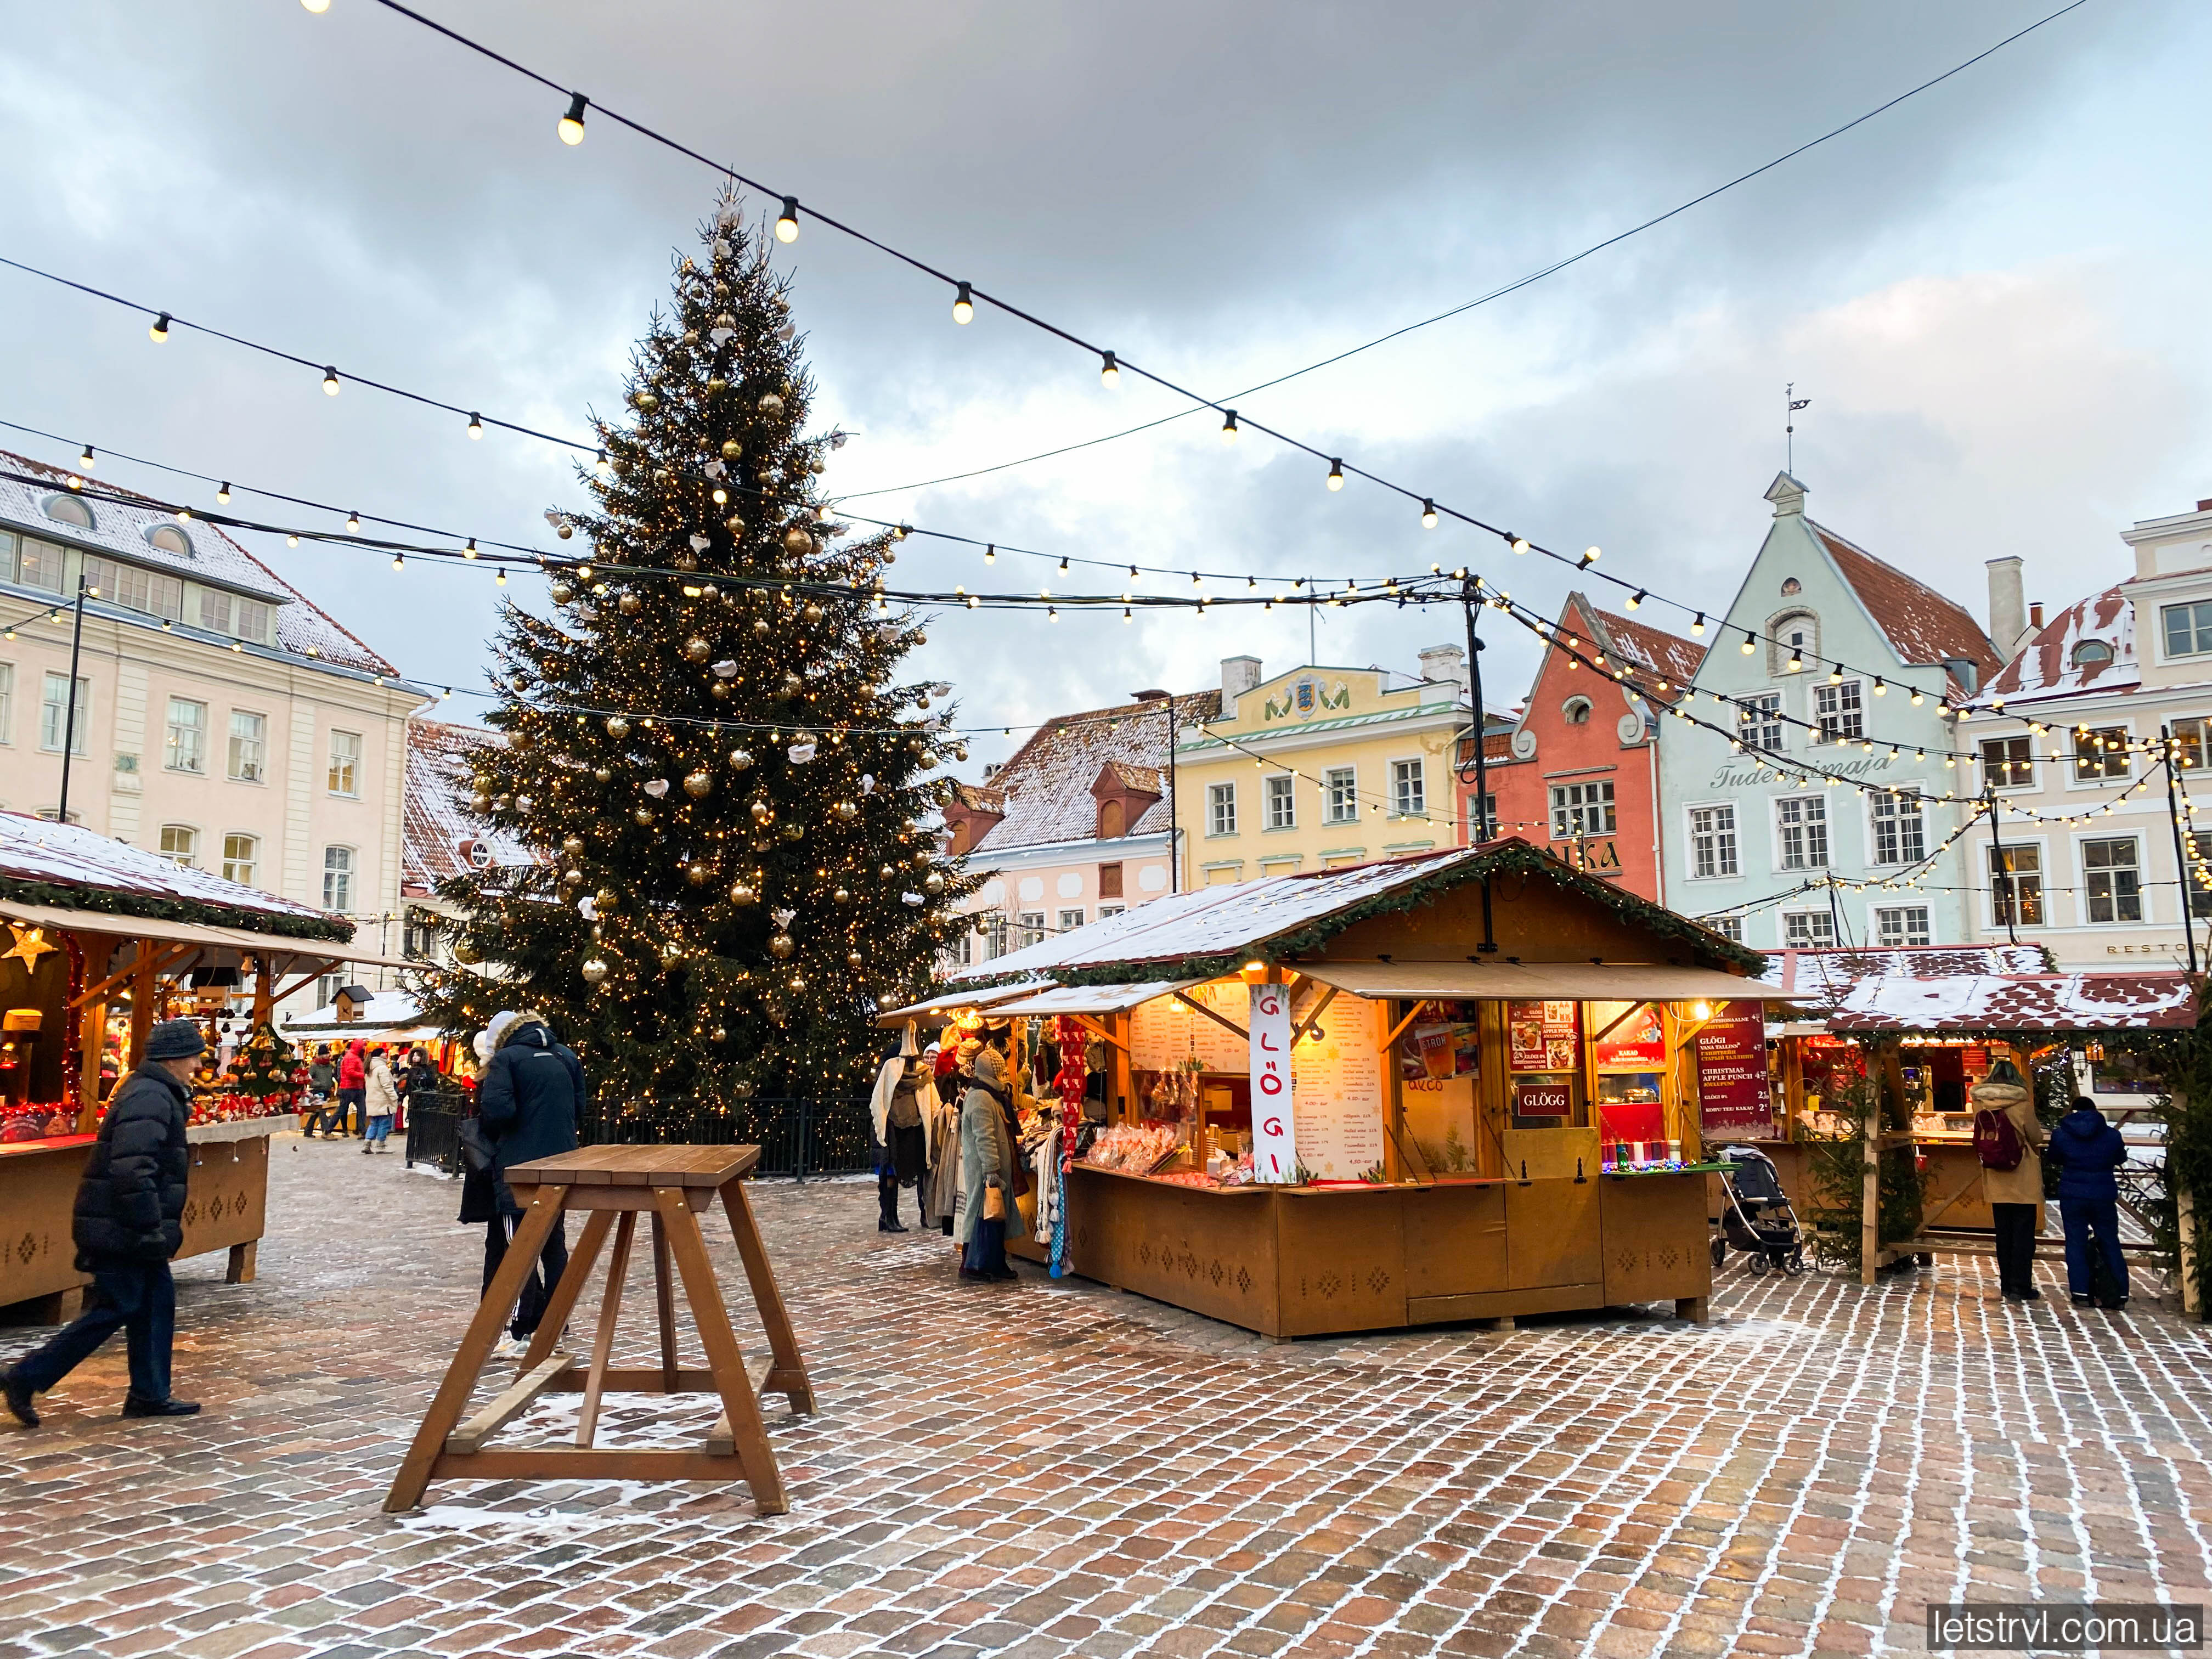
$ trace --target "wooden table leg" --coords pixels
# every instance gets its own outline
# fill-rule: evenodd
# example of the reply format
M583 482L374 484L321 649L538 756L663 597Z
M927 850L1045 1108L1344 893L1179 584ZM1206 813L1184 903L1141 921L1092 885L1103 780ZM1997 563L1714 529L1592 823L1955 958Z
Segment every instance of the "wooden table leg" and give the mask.
M813 1395L793 1329L741 1179L726 1184L719 1191L775 1363L765 1391L783 1392L794 1413L811 1414L814 1409Z
M258 1240L251 1240L229 1247L225 1280L228 1284L241 1284L252 1282L256 1275L256 1261Z
M479 1374L547 1238L562 1214L565 1188L540 1187L510 1244L501 1266L483 1297L395 1478L383 1507L386 1512L400 1512L416 1507L448 1433L456 1426Z
M675 1321L673 1269L662 1218L657 1212L650 1217L653 1259L664 1393L675 1393L679 1367Z
M549 1357L557 1344L612 1224L613 1212L594 1211L588 1212L583 1230L559 1283L552 1290L542 1318L519 1369L524 1370L534 1370Z
M636 1212L621 1212L599 1316L593 1349L580 1413L575 1444L588 1449L592 1443L607 1366L614 1339L636 1220Z
M695 1216L679 1188L657 1186L653 1190L655 1206L660 1215L732 1431L733 1448L761 1514L782 1514L789 1506L757 1403Z

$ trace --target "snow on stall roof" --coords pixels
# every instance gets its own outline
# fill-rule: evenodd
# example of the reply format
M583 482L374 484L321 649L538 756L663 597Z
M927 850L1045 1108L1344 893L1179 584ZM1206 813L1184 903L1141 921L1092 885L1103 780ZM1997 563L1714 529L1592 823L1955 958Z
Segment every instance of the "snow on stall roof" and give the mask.
M1808 519L1806 526L1814 532L1905 663L1929 665L1954 657L1975 663L1984 683L2003 666L1985 633L1964 606Z
M495 866L526 865L534 861L532 850L511 834L473 818L464 804L472 753L480 747L506 743L502 734L483 728L418 719L409 723L406 783L404 807L403 884L411 890L428 891L435 883L471 869L459 849L463 841L488 842Z
M1168 715L1163 702L1158 700L1066 714L1044 722L982 787L1000 799L990 807L1006 814L969 853L971 860L995 852L1058 842L1094 839L1099 807L1091 789L1106 763L1123 761L1159 776L1168 763ZM1176 720L1182 729L1218 717L1221 693L1213 690L1176 696ZM1170 825L1164 796L1127 829L1130 836L1164 832Z
M333 1034L343 1034L350 1030L362 1036L378 1036L377 1027L387 1029L416 1024L422 1014L416 998L404 990L392 989L374 992L366 1007L357 1012L356 1019L340 1022L334 1002L302 1013L287 1014L279 1022L289 1032L329 1028Z
M1965 975L1939 979L1877 975L1855 981L1840 1007L1826 1016L1831 1031L2093 1031L2138 1029L2190 1029L2197 1023L2195 992L2179 970L2136 970L2118 973Z
M281 648L326 664L394 677L398 670L219 528L198 518L184 525L149 498L101 481L99 498L86 498L67 489L66 472L25 456L0 449L0 472L30 476L33 483L0 477L0 523L29 535L110 555L186 579L253 595L276 606L276 639ZM94 518L92 529L52 520L44 509L47 501L64 495L81 502ZM194 551L188 556L155 546L146 538L152 530L164 526L182 533ZM187 617L181 631L196 632L197 615Z
M154 854L106 837L82 826L59 823L12 811L0 811L0 878L228 906L269 915L332 921L342 920L316 908L248 885L230 882L208 871L181 866Z
M1884 948L1836 947L1766 951L1767 967L1759 981L1808 1000L1827 1000L1843 996L1859 980L1880 975L1932 979L1966 975L2047 975L2056 964L2045 947L2032 943L1956 946L1935 945Z
M2141 689L2141 673L2136 648L2134 607L2122 586L2081 600L2058 614L2037 632L1972 702L1977 709L1989 707L1997 699L2063 696L2082 692L2124 693ZM2106 647L2105 652L2090 651L2089 660L2080 660L2084 643Z

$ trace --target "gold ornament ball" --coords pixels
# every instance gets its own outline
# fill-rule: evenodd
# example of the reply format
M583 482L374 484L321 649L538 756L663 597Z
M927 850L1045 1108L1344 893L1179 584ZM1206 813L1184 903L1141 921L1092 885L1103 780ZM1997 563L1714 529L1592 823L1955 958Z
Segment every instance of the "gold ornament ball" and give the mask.
M676 940L671 939L663 943L659 951L660 958L665 964L672 965L683 960L684 953L682 946Z
M593 768L592 775L595 781L602 785L609 783L612 775L611 769L602 766Z
M713 879L715 872L711 866L702 861L694 861L686 866L685 874L690 884L696 886L704 886Z
M471 797L470 805L472 811L480 816L487 813L492 810L493 801L489 794L478 793Z
M772 955L779 959L787 959L792 956L795 948L794 943L787 934L780 933L772 936L768 942L768 949Z
M465 964L471 964L481 961L481 954L475 945L465 938L456 940L453 947L453 953L456 960Z
M842 886L835 890L832 896L834 902L842 904L850 902L851 895L848 890Z
M695 635L687 638L683 647L683 653L688 659L696 663L706 660L711 654L711 645L704 637Z
M711 774L702 769L691 773L684 779L684 787L686 793L694 799L702 799L713 791L714 779Z
M564 541L572 538L574 532L573 525L565 520L555 526L556 537Z
M718 395L727 389L728 382L720 377L717 376L709 378L706 383L706 389L710 395Z
M710 695L719 700L727 700L734 695L733 689L728 682L718 679L711 684L709 689Z
M658 407L659 400L656 394L649 391L641 390L634 394L633 400L635 407L641 411L649 413Z
M833 811L839 821L849 823L855 819L859 814L859 809L856 804L848 799L836 804Z
M933 896L941 895L947 885L942 874L933 872L925 878L922 884L925 893Z
M788 672L783 676L781 684L781 690L787 695L795 695L803 690L805 683L803 678L796 672Z
M754 764L754 757L748 751L740 748L732 750L728 757L728 764L733 771L742 771L750 768Z
M566 582L557 581L550 586L549 594L555 604L566 605L574 597L574 588Z
M641 601L636 592L624 592L618 596L617 605L618 611L624 615L635 615L641 607Z
M599 985L607 978L610 971L609 965L602 959L595 957L587 959L582 963L580 970L582 977L588 983L594 986Z
M808 982L802 974L794 974L789 981L791 988L796 991L805 991Z
M770 415L781 414L784 408L784 400L779 394L771 392L762 394L757 402L757 406L760 412Z
M770 631L770 624L765 617L757 617L753 623L753 631L757 635L765 635Z
M786 530L782 538L785 550L795 554L802 554L811 551L813 546L812 538L805 528L795 525Z
M735 461L742 456L742 446L736 439L725 440L720 446L720 454L725 461Z
M572 859L580 857L586 849L586 844L580 836L570 835L564 837L561 844L562 852Z
M751 1082L740 1080L732 1085L732 1097L740 1101L749 1100L755 1093L755 1086Z
M641 826L650 825L654 820L654 814L651 808L641 805L634 809L633 816L635 822Z
M856 950L848 953L846 961L848 967L857 969L864 966L864 958L862 953Z
M804 838L805 832L804 826L794 822L786 823L782 826L781 833L786 841L796 842Z
M740 907L749 906L757 902L757 896L753 888L741 881L733 884L729 890L728 896L732 903Z
M809 623L816 623L822 621L825 613L821 606L817 603L810 601L803 608L801 613L803 620Z
M580 869L570 868L562 872L562 880L563 884L571 886L581 885L586 878Z
M775 815L773 807L764 799L755 799L750 805L750 815L757 823L764 825L773 820Z
M613 890L603 886L593 896L597 909L602 913L613 913L620 908L620 896Z
M895 879L897 872L894 866L887 863L881 866L878 878L884 880Z
M740 515L733 514L726 518L724 522L726 528L733 537L742 535L746 529L746 523Z
M717 1024L709 1033L710 1041L718 1044L727 1042L727 1032L726 1027Z
M532 738L526 730L518 728L509 732L507 740L509 748L515 752L526 752L532 747Z
M605 729L609 736L619 740L627 737L630 730L630 724L628 720L619 715L609 717L605 722Z
M738 321L732 313L726 311L716 315L714 319L714 326L734 330Z

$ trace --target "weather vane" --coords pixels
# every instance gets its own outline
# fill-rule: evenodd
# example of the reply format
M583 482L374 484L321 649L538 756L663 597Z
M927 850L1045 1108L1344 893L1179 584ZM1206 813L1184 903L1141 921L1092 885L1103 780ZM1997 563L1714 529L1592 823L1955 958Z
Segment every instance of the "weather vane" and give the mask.
M1807 408L1811 398L1799 399L1794 398L1794 382L1785 385L1785 471L1794 475L1794 414Z

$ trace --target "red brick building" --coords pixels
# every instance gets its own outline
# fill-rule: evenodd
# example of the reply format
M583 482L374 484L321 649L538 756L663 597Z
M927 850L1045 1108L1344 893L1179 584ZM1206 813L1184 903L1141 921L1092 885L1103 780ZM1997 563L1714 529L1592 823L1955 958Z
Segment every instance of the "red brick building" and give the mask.
M1624 665L1647 684L1680 687L1694 678L1705 647L1594 606L1578 592L1570 594L1525 702L1510 733L1490 735L1485 753L1492 812L1498 833L1522 836L1644 897L1662 902L1656 744L1660 714L1642 695L1574 659ZM1462 785L1467 823L1477 823L1472 783Z

